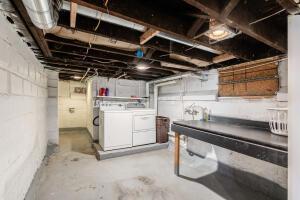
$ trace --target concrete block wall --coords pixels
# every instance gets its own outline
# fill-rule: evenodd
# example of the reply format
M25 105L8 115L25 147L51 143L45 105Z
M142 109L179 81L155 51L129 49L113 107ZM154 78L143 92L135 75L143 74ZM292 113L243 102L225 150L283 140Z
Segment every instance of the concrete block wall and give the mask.
M87 128L89 132L90 133L92 138L95 140L98 136L97 137L94 131L93 120L94 116L94 112L93 95L93 90L95 90L93 86L93 80L91 79L89 80L88 80L86 84L87 88L87 92L86 97L87 115L86 117L87 121Z
M211 110L213 115L232 117L253 120L264 121L268 121L268 115L267 108L276 107L287 107L287 101L278 101L277 97L258 99L247 99L235 97L231 98L218 98L218 74L216 70L207 71L208 77L208 81L201 82L201 81L194 78L184 78L171 85L161 87L159 90L158 105L158 115L167 116L173 121L180 120L192 120L192 116L184 113L184 109L192 105L197 109L199 107L199 114L194 117L195 120L200 120L202 117L200 106L205 107ZM283 188L287 188L287 169L262 161L216 146L189 138L183 142L183 146L186 146L188 150L205 157L208 157L236 169L240 169L245 172L254 174L274 183ZM279 64L280 90L281 94L286 94L287 88L287 62L283 62ZM264 186L268 193L272 192L273 188L269 188L265 184Z
M59 143L59 136L58 117L58 87L59 77L58 72L53 71L49 70L45 70L48 76L48 85L47 83L48 90L47 109L47 129L48 143L50 144L54 144L58 145Z
M46 112L47 98L47 75L33 53L21 39L17 34L2 12L0 12L0 47L1 51L0 56L0 147L0 200L23 200L36 171L45 155L47 144L46 124L47 120Z
M59 85L58 89L59 93L58 103L59 113L59 128L79 128L77 127L83 128L87 127L86 120L87 113L87 109L86 94L82 94L74 93L74 88L77 87L82 87L86 88L86 85L77 81L59 81ZM74 108L74 112L70 112L70 108Z

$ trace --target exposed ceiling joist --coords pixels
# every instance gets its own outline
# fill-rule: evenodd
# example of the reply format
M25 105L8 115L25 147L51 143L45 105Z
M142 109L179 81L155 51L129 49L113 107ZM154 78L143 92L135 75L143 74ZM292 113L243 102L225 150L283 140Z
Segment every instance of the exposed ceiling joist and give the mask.
M78 4L71 2L70 5L70 26L71 28L75 28L76 24L76 20L77 12Z
M300 9L299 4L296 3L295 0L277 0L277 1L288 13L293 15L296 14L300 13Z
M187 3L197 8L206 13L212 17L232 27L236 28L246 34L256 39L261 42L266 44L284 53L287 51L287 40L286 35L279 30L272 26L272 27L264 23L260 23L252 25L250 25L252 14L249 10L243 8L243 6L237 6L231 13L227 18L223 18L222 14L222 9L221 1L215 0L183 0Z
M127 20L162 32L173 36L174 37L195 43L195 46L200 46L200 45L212 48L218 51L230 53L234 55L239 58L242 58L248 60L252 58L247 57L243 57L246 55L241 53L236 49L241 49L243 46L243 44L239 44L233 47L227 47L223 45L213 45L212 47L208 41L202 41L192 39L187 36L187 32L192 24L187 22L186 20L177 15L169 15L168 12L163 12L158 9L147 7L144 5L143 1L137 0L129 0L125 1L110 1L108 6L109 10L109 14L118 17L122 18ZM102 12L107 13L107 9L100 1L92 0L85 0L87 1L79 0L71 0L77 4L83 6ZM135 7L134 11L132 11L131 5L134 5ZM128 12L130 9L132 12Z
M235 58L236 57L230 54L225 54L227 53L223 54L217 56L213 58L213 63L218 63L230 60Z
M99 57L100 59L102 55L106 56L103 58L109 58L109 55L110 57L115 59L128 57L127 61L126 62L131 58L135 58L138 60L151 61L162 62L160 61L167 62L168 62L172 64L176 64L185 65L192 68L193 68L197 67L193 64L169 59L168 57L161 57L157 54L153 55L153 54L155 50L149 48L145 54L145 56L141 58L137 59L135 53L135 52L128 51L116 49L104 46L98 45L94 45L90 46L88 43L85 43L73 40L61 38L50 34L46 34L46 39L49 43L49 44L52 49L52 50L56 50L56 46L61 48L60 49L60 50L64 50L67 52L73 52L77 51L78 52L80 51L85 55L87 51L86 49L89 49L89 54L87 55L94 55L94 57ZM98 52L100 53L95 53Z
M195 37L197 33L201 28L206 21L206 19L200 18L196 19L195 21L189 30L188 29L187 35L188 37L193 38Z
M19 13L22 18L23 18L24 22L24 23L29 30L33 37L35 41L38 45L42 52L45 57L51 57L52 55L48 46L47 42L45 41L43 31L35 26L32 22L28 14L26 9L23 4L21 0L12 0L11 2L14 4L15 8Z
M232 11L233 11L240 1L241 0L229 0L225 6L224 6L220 15L221 16L219 17L224 19L228 17Z
M82 16L77 15L77 21L76 30L85 33L89 34L94 37L94 35L103 37L110 38L110 40L122 42L129 43L133 45L140 45L140 32L134 30L119 26L107 23L102 21L99 29L95 32L92 25L97 24L97 20ZM212 58L215 54L200 50L195 48L190 51L186 52L189 47L185 45L173 42L172 43L172 51L178 54L185 56L188 54L193 58L200 59L205 61L210 62ZM153 38L153 39L144 44L143 47L157 50L162 51L168 53L170 52L170 46L171 42L165 39L157 38ZM57 25L67 28L69 28L69 23L67 19L69 14L70 13L65 11L60 13L60 17Z
M144 72L138 72L137 70L122 68L114 67L116 68L106 68L99 66L92 65L92 66L87 65L73 64L65 64L60 62L54 61L43 61L43 65L44 64L47 66L55 67L59 68L72 69L85 69L85 70L89 68L91 69L95 69L103 71L112 72L114 72L121 69L121 70L126 71L124 72L130 71L133 73L139 74L142 75L159 76L166 75L170 75L173 73L166 73L168 74L157 72L159 71L152 70L148 70Z
M144 44L152 38L156 36L159 32L160 31L151 28L149 29L145 32L144 32L140 38L140 44L142 45Z
M60 69L64 70L75 71L85 73L88 68L86 67L76 67L72 66L72 68L65 66L51 64L47 64L48 68ZM145 72L141 72L135 71L131 69L123 69L125 73L133 75L136 75L148 77L161 77L161 75L157 74L149 73ZM91 68L89 69L93 69L93 70L88 73L94 73L94 69L96 69L99 73L105 72L113 74L117 71L114 70L104 69L95 68Z
M70 55L61 55L61 57L51 57L53 58L38 57L41 61L46 63L49 62L54 62L57 64L61 64L65 65L72 64L84 65L100 67L110 67L114 68L114 65L112 65L100 64L99 62L88 60L79 60L74 58L74 56ZM182 71L173 69L165 68L155 63L152 63L151 65L151 69L148 70L151 71L153 67L154 70L155 68L155 71L159 72L162 74L170 74ZM118 67L120 66L115 66ZM184 69L183 71L185 71Z

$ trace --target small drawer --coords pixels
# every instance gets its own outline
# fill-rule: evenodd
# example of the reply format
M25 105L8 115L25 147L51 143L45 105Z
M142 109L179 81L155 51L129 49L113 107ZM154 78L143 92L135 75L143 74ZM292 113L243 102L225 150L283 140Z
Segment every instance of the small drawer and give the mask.
M156 121L155 116L156 115L143 115L141 116L134 116L133 123L133 131L137 131L146 130L155 129L155 122L156 124L155 119Z

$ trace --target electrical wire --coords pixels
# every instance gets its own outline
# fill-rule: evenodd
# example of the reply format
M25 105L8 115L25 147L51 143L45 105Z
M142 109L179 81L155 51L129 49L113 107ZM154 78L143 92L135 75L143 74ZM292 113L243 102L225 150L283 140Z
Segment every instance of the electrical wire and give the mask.
M96 120L99 119L99 116L96 116L93 120L93 125L95 126L99 126L99 122L97 125Z
M85 74L81 79L80 82L82 82L82 81L86 76L90 70L90 68L88 68Z
M281 13L281 12L285 11L285 9L281 9L283 10L280 10L272 14L262 18L254 21L248 24L252 25L256 23L260 22L269 18L276 15Z

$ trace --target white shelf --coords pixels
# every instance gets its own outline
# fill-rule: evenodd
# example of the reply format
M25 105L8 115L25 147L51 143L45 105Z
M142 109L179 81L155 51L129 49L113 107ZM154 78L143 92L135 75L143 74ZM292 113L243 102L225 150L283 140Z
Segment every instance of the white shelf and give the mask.
M120 100L143 100L147 98L135 97L124 97L110 96L97 96L96 98L104 99L113 100L113 99Z

